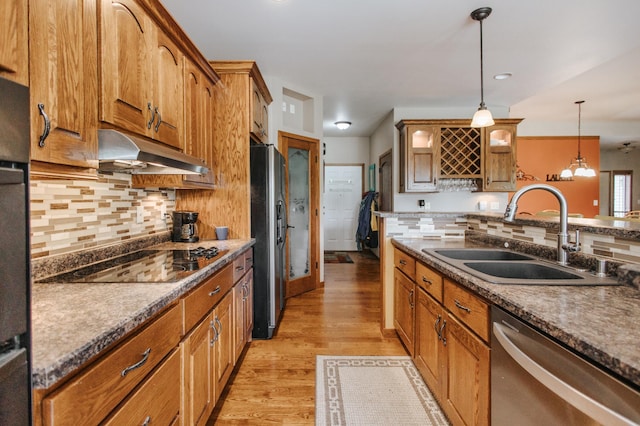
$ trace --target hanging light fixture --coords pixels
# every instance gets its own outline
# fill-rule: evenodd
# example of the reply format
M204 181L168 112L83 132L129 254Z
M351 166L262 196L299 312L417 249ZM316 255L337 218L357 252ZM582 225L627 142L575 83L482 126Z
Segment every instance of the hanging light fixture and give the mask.
M561 172L560 177L563 178L570 178L574 176L588 177L592 177L596 176L595 170L589 167L585 158L581 156L581 106L584 100L574 102L578 105L578 148L577 157L573 159L568 167ZM575 171L571 172L574 167Z
M482 22L491 14L492 10L490 7L482 7L473 11L470 16L475 20L480 22L480 68L481 90L481 100L479 108L474 115L471 123L471 127L487 127L495 124L491 112L486 107L484 101L483 74L483 39Z

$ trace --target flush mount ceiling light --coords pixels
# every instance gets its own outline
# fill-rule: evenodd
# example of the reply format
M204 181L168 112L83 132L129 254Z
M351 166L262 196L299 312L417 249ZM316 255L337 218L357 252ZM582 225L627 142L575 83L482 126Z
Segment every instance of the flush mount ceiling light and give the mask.
M490 7L482 7L473 11L470 16L475 20L480 22L480 69L481 91L481 100L479 108L474 115L471 123L471 127L487 127L495 124L491 112L486 107L484 101L483 74L483 39L482 22L491 14L492 10Z
M496 80L502 80L510 78L513 74L509 72L505 72L505 73L496 74L493 78Z
M348 129L351 125L352 123L348 121L338 121L334 123L338 129L343 130L344 130Z
M595 170L589 167L585 158L581 156L581 106L584 102L583 100L574 102L578 105L578 148L577 157L573 159L568 167L561 172L560 177L563 178L570 178L574 176L591 177L596 176ZM575 168L575 172L571 170Z

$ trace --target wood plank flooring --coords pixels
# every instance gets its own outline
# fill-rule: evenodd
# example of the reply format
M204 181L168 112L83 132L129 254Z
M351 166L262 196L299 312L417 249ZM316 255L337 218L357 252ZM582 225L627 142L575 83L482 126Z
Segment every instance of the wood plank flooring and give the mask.
M325 264L325 287L288 299L281 323L274 338L270 340L253 340L245 354L241 364L231 379L207 425L251 424L260 425L270 424L315 425L315 355L407 355L398 338L383 338L380 331L380 298L379 261L371 255L349 252L354 264Z

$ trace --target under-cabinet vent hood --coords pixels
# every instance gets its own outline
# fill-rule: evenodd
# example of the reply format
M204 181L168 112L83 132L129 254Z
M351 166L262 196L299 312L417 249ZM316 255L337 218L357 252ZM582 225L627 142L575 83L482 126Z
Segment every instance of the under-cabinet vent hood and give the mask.
M118 172L136 174L207 174L209 170L205 162L199 159L170 148L130 135L111 129L99 129L98 133L99 149L98 157L99 161L99 172Z

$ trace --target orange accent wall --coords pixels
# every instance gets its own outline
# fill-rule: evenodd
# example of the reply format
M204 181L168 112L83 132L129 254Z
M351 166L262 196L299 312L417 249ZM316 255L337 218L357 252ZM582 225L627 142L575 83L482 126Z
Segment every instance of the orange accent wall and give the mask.
M567 200L569 213L582 213L587 219L599 214L599 207L593 205L593 200L599 200L600 151L599 146L599 137L595 136L581 137L581 156L586 158L589 166L595 169L596 177L574 177L572 181L547 182L547 174L550 180L553 174L558 174L577 156L578 144L577 136L552 136L526 137L518 136L517 143L517 161L519 169L540 179L539 181L517 181L517 189L534 183L544 183L555 187L561 191ZM542 210L549 209L559 210L559 204L553 195L544 191L532 191L521 197L518 203L518 213L527 212L534 214Z

